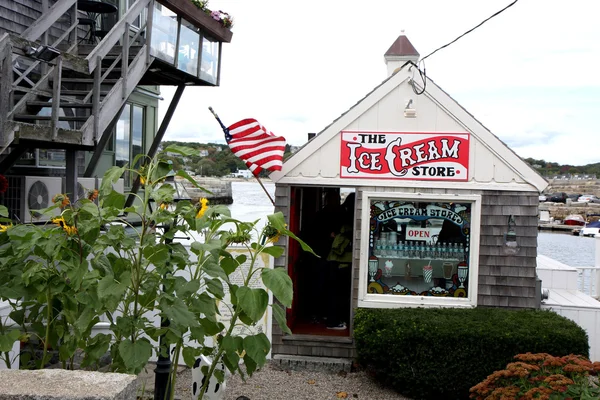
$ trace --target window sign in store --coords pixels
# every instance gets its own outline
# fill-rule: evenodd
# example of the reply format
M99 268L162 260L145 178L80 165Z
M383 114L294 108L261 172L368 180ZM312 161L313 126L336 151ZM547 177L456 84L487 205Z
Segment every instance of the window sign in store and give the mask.
M371 294L448 297L468 297L468 291L470 267L469 263L472 208L472 202L445 202L390 199L370 199L369 256L367 274L367 292Z
M393 179L420 180L468 181L469 157L469 133L434 133L412 132L395 132L341 131L341 147L340 174L341 178Z

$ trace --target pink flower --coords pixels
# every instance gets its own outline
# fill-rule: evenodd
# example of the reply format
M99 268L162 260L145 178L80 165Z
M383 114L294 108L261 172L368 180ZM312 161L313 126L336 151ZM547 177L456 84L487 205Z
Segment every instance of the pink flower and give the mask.
M220 13L219 11L212 11L211 14L212 18L218 21L220 21L221 18Z

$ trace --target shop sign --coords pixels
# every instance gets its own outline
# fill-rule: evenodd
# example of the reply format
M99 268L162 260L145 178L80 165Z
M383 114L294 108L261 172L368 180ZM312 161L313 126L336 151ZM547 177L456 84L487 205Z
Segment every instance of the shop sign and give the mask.
M375 219L379 222L385 222L391 219L404 218L409 218L419 222L431 218L445 219L450 221L457 225L461 226L465 223L464 219L456 212L447 208L436 206L431 204L424 208L417 208L410 204L403 205L383 210L378 210Z
M422 180L467 181L469 164L469 133L396 132L341 131L341 145L340 174L341 178L391 179Z
M406 240L419 241L424 241L431 242L433 236L439 234L440 228L436 228L435 231L430 228L420 228L406 227Z

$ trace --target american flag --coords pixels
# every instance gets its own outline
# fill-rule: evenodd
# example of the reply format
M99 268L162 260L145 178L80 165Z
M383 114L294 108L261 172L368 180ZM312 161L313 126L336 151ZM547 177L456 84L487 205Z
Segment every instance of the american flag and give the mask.
M233 124L224 130L226 140L232 152L239 158L245 162L249 170L257 177L262 170L275 171L281 171L286 143L285 138L276 136L267 130L256 119L245 119Z

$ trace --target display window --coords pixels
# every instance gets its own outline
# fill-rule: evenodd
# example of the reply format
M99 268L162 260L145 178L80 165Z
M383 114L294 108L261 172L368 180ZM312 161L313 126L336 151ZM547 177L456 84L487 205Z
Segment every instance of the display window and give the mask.
M368 235L363 240L364 245L361 252L361 276L362 300L441 304L475 305L477 278L477 257L480 205L479 196L466 196L454 198L432 196L425 198L420 195L403 195L391 194L387 196L378 193L365 196L363 204L363 230Z

